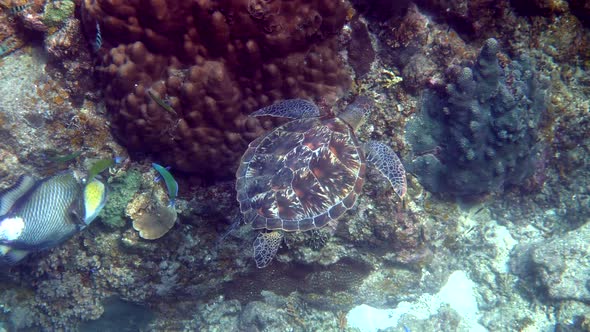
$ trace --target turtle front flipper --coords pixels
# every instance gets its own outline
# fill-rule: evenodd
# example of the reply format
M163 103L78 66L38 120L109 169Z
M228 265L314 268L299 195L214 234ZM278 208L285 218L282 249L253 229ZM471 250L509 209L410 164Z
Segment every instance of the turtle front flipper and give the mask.
M268 116L289 118L296 119L311 118L320 116L320 110L313 102L302 99L287 99L260 109L250 114L249 116L259 117L260 116Z
M400 159L392 149L383 143L375 141L370 142L365 144L366 159L370 165L375 167L388 179L397 195L402 199L405 194L407 189L405 169Z

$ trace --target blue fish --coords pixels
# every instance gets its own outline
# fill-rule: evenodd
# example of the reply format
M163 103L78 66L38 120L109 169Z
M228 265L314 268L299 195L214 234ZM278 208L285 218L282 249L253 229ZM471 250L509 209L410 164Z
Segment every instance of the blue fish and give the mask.
M172 174L164 167L156 163L152 163L152 167L157 171L164 181L166 185L168 191L169 199L169 207L175 207L175 200L177 196L178 192L178 185L177 181L173 178Z
M158 183L158 182L163 179L162 178L161 174L157 173L159 174L154 177L154 182ZM166 166L165 168L168 172L171 168L170 166Z

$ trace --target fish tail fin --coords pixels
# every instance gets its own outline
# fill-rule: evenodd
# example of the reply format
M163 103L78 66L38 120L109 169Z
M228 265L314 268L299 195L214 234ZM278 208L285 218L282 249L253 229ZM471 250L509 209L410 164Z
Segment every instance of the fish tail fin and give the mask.
M0 262L3 262L9 265L13 265L17 263L26 257L29 253L29 251L25 250L17 249L13 249L10 247L4 245L0 245Z

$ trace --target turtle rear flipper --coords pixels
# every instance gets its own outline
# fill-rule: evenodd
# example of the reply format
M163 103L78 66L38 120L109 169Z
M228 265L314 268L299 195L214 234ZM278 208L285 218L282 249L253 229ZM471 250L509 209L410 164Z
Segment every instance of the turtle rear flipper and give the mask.
M370 165L375 167L388 179L397 195L402 199L405 194L407 189L405 169L400 159L394 151L388 146L383 143L375 141L372 141L365 144L366 159Z
M320 116L320 110L313 102L302 99L288 99L260 109L248 115L253 117L266 116L281 117L295 119L311 118Z
M276 254L280 246L283 237L283 233L279 231L265 232L264 231L259 233L255 240L253 244L254 250L254 256L257 268L263 268L267 266L272 260Z

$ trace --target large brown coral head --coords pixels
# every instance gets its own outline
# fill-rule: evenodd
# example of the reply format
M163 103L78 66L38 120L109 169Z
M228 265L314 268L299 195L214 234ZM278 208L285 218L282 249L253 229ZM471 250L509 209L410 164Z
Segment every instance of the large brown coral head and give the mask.
M215 177L230 177L235 171L239 159L248 143L275 125L275 120L249 118L248 113L279 100L293 98L318 99L346 91L350 83L349 75L338 54L340 46L335 38L345 22L348 4L341 0L301 0L285 1L271 0L185 1L157 0L146 2L123 0L84 0L82 14L86 30L92 31L98 23L101 28L103 42L96 69L104 83L105 100L116 135L131 149L153 153L156 158L180 171ZM175 117L149 97L147 91L153 91L177 113Z

